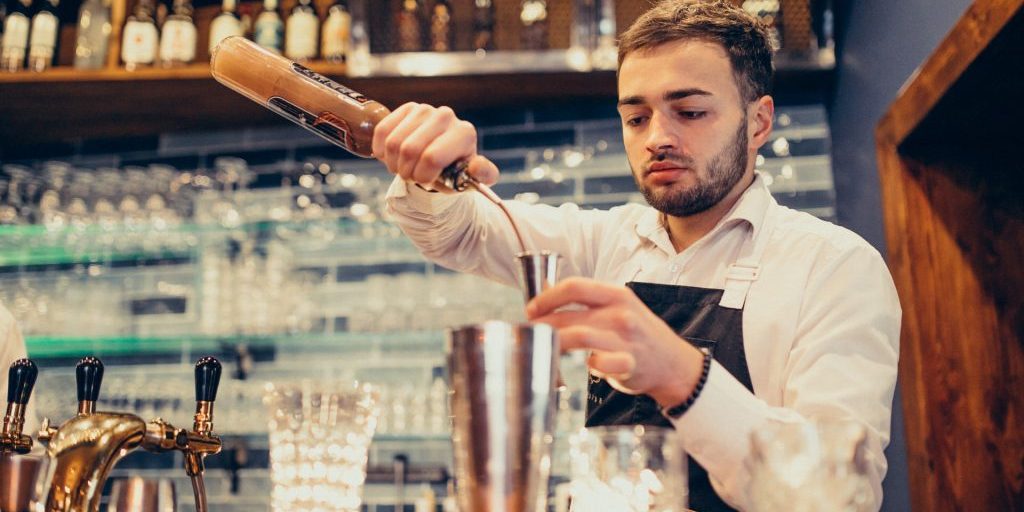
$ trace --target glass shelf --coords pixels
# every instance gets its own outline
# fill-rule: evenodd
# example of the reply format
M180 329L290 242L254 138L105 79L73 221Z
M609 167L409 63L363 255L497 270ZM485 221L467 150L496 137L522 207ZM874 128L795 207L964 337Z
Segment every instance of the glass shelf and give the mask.
M150 337L130 336L76 337L52 336L30 336L25 339L29 356L35 358L77 357L87 353L98 357L111 356L220 352L235 345L244 343L251 347L274 347L280 349L288 348L289 355L304 353L324 353L325 349L334 352L366 354L387 351L401 352L406 355L429 352L439 354L443 347L444 334L440 331L398 331L385 333L284 334L268 335L191 335ZM400 360L392 360L392 364L399 364Z

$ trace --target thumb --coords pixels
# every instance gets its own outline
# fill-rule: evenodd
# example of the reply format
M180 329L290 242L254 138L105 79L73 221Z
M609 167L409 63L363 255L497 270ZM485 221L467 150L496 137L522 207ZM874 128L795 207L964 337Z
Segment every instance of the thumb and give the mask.
M481 155L475 155L470 159L467 172L477 180L486 185L494 185L498 180L499 174L499 170L493 162Z

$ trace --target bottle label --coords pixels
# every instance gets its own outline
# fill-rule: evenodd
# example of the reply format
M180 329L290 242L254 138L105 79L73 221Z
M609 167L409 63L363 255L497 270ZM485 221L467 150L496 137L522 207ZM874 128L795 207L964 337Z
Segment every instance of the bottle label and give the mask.
M220 42L228 37L235 36L239 36L243 35L242 26L240 20L226 13L223 13L215 18L211 24L209 46L211 52Z
M55 15L49 12L40 12L33 18L31 32L30 47L39 47L53 49L56 45L58 21Z
M164 22L160 45L160 57L161 61L191 62L195 59L197 32L193 23L184 19L170 19Z
M344 120L329 112L325 112L317 116L303 109L283 98L275 96L269 99L267 105L269 109L288 119L328 141L350 151L353 146L353 142L348 125Z
M123 61L127 64L152 64L156 57L158 46L158 36L156 27L153 23L133 20L126 22L121 55Z
M277 14L270 12L263 12L258 16L254 29L254 41L261 46L275 51L280 53L283 45L284 31L284 27L282 22Z
M339 10L334 10L324 23L322 39L322 49L321 53L324 58L335 60L343 60L347 54L350 42L351 17L349 13Z
M29 36L30 22L27 17L19 13L15 13L6 17L2 41L2 47L6 49L22 48L23 50L27 45Z
M292 66L294 71L305 78L321 86L325 86L339 93L341 97L359 107L361 107L370 100L362 94L346 87L297 63L293 63Z
M285 53L288 58L294 60L313 59L317 54L318 18L312 13L301 11L290 16L287 21Z

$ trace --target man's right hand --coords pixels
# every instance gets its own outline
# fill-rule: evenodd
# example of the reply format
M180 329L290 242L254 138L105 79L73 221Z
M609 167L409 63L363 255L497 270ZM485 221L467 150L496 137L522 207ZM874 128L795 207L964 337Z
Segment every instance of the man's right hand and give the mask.
M428 187L437 179L443 169L455 162L464 159L468 161L467 172L481 182L488 185L494 184L498 177L498 169L490 160L477 154L477 135L475 127L471 123L458 119L450 107L435 107L423 104L405 103L386 117L375 127L372 147L374 156L385 164L389 171L408 181L412 181Z

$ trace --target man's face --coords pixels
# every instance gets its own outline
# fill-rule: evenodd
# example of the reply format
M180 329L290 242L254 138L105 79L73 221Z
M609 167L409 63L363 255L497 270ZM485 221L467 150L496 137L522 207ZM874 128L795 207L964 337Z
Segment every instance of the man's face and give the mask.
M676 41L628 55L621 65L619 75L619 107L627 156L637 184L649 204L667 215L683 217L703 212L721 201L746 174L751 150L748 146L748 118L726 51L716 44L700 41Z

